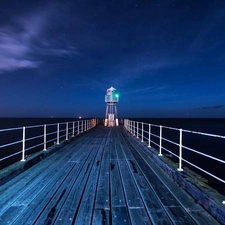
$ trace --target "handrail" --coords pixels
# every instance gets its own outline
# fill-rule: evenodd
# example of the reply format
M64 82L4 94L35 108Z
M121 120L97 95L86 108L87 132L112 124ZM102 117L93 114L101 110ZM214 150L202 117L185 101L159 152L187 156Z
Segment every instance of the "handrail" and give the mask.
M177 171L183 171L182 163L184 162L189 165L190 165L213 178L225 184L225 180L217 175L210 172L191 162L187 159L183 157L184 151L188 151L202 156L207 158L207 159L215 161L219 163L225 164L225 160L221 159L184 145L183 142L185 132L186 133L195 134L215 138L225 139L225 136L206 133L182 129L159 125L146 123L137 121L133 121L125 118L124 123L125 128L134 136L138 138L141 142L145 142L150 149L152 143L155 145L158 151L158 155L160 158L163 154L163 152L167 152L178 159L178 166ZM176 142L167 138L163 137L163 131L166 129L176 131L179 133L179 143ZM166 148L163 144L167 142L174 145L174 146L179 147L179 153L177 154L173 151ZM157 127L157 132L152 133L152 127ZM153 142L152 138L158 139L158 143L154 140ZM225 204L224 200L222 204Z
M81 120L69 122L58 123L39 125L19 127L14 128L0 129L0 162L2 163L4 161L19 155L21 155L21 162L26 161L27 158L34 153L41 150L46 151L51 146L55 144L59 145L61 141L68 140L96 126L96 119L90 119L88 120ZM11 142L4 143L4 140L1 139L2 134L6 137L14 136L19 137L19 140L15 140L15 137L13 138L14 140ZM10 154L5 154L6 152L10 152ZM13 148L16 151L12 151ZM18 156L16 160L18 162Z

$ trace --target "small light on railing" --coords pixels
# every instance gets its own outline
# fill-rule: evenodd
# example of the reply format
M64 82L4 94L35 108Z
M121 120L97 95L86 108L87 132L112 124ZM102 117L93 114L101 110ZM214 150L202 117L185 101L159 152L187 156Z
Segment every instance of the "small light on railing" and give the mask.
M81 117L80 115L79 119L83 118Z
M222 204L225 204L225 201L222 201Z

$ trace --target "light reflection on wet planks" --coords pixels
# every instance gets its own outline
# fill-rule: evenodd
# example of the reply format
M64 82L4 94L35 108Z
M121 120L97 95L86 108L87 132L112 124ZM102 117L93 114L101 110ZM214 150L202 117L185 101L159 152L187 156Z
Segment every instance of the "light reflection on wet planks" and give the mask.
M120 225L127 224L216 224L218 223L207 213L189 196L166 176L158 166L151 161L146 152L141 149L131 138L128 138L126 131L121 127L110 128L104 127L97 127L66 146L62 149L34 166L7 183L0 187L1 198L0 205L0 224L75 224L94 224L98 225L116 224Z

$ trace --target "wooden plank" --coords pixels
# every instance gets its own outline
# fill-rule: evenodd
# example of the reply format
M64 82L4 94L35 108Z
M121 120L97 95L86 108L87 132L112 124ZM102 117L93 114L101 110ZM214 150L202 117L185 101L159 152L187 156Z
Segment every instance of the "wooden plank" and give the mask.
M57 224L102 224L106 225L111 224L156 224L218 224L212 217L203 210L199 205L194 203L193 199L189 196L166 176L151 159L144 150L131 139L127 139L127 135L121 127L109 128L102 127L91 133L87 133L66 148L55 153L30 169L9 182L4 186L0 187L1 194L0 209L0 224ZM26 180L19 181L21 178Z
M2 214L1 217L4 217L6 214L8 217L8 221L11 221L8 223L12 224L13 222L16 224L25 224L24 220L25 221L32 220L32 215L35 216L39 215L35 213L32 210L33 207L34 209L40 205L33 204L32 202L35 198L37 195L38 194L31 195L32 192L28 194L27 196L25 192L18 200L13 203L13 205ZM38 188L34 191L38 191L44 194L43 201L44 205L50 200L45 198L48 193L41 192L42 190L39 186L35 186ZM55 179L61 179L57 177L60 173L58 174L56 174L52 177L53 185L49 185L50 188L54 188L56 186L57 189L57 185L55 185ZM24 206L22 211L11 211L11 207L12 208L19 205L23 205ZM50 191L50 198L52 195L52 189L48 191ZM65 171L62 169L60 172L61 172L62 175ZM43 210L43 206L40 206L42 208L39 210ZM49 182L47 182L46 184L48 187ZM27 209L28 213L24 213ZM31 217L28 216L31 214ZM65 177L61 178L64 179L64 178ZM17 222L14 221L17 220Z
M94 225L107 225L111 224L110 213L110 209L104 208L95 208L93 214L94 212L93 219L93 220L91 224Z
M179 225L185 225L194 224L196 223L190 216L181 206L176 207L170 206L172 207L165 207L167 212L169 215L174 224Z
M118 162L120 174L121 174L122 182L126 198L126 200L128 207L140 207L138 208L144 207L142 202L141 197L139 193L135 183L127 165L126 161L123 161L119 160Z
M97 163L98 159L95 157L100 154L99 147L101 144L98 139L95 139L96 143L92 145L93 147L92 154L94 154L90 157L90 161L88 161L85 165L85 166L80 173L78 178L73 187L62 209L56 219L55 224L74 224L80 209L81 209L81 205L82 203L85 190L87 187L88 180L93 167L97 168ZM90 194L94 195L96 193L90 192ZM86 202L87 205L90 202ZM93 207L91 206L89 205L89 207Z
M20 221L29 221L32 225L40 216L39 220L44 217L48 218L52 217L51 220L53 220L53 214L56 210L56 203L58 199L63 200L61 199L67 195L64 194L66 194L64 190L69 189L70 182L74 182L73 180L75 179L82 168L84 163L85 163L86 159L90 154L91 152L89 148L89 155L87 155L87 151L82 151L83 149L82 148L80 153L78 150L77 152L82 159L83 157L83 162L79 164L69 163L65 164L65 163L61 166L62 170L61 174L56 174L56 177L54 181L54 179L49 183L45 183L45 188L34 201L32 201L29 207L25 213L21 216L21 220L18 219L18 224L24 224ZM50 213L50 214L46 216L46 213L41 211L44 209ZM77 166L73 169L74 165L76 165ZM73 148L70 150L74 152ZM44 215L41 215L42 212ZM59 207L58 203L57 206ZM69 183L67 182L70 181ZM63 192L63 197L62 195Z
M42 185L48 183L51 179L52 178L51 174L57 174L57 173L61 168L60 169L60 164L62 164L63 160L62 158L62 160L58 161L50 166L46 170L40 171L37 175L36 167L31 167L28 171L33 175L26 178L24 176L24 182L20 182L20 176L15 178L14 178L17 182L16 184L13 180L14 185L12 185L12 188L8 188L4 193L4 194L1 198L0 206L1 208L1 213L2 213L8 209L15 202L23 202L27 204L27 206L38 193L42 189ZM37 191L33 191L34 188ZM19 192L17 191L20 190Z
M124 155L120 144L118 140L118 136L117 138L117 142L116 140L115 147L116 155L118 160L125 160L126 159L125 155Z
M138 163L149 183L154 192L157 196L157 197L163 205L167 210L167 212L171 220L175 223L176 223L182 219L179 218L185 218L185 221L188 221L190 224L193 223L193 219L181 208L179 203L177 200L167 188L155 174L146 163L142 157L133 149L130 149L133 154L134 154L136 159ZM174 214L173 208L174 209L176 209L177 214ZM174 215L178 216L178 218L174 218L176 217Z
M94 206L93 219L92 224L97 224L95 225L102 224L110 224L110 203L109 184L109 145L108 147L109 138L107 138L107 140L105 144L104 150L101 162L99 162L100 170L100 174L99 174L97 190L95 202Z
M62 207L58 208L58 212L56 216L54 218L55 224L59 224L72 223L74 218L74 213L75 215L78 205L79 205L82 194L83 191L90 173L91 173L92 167L97 153L98 155L98 150L93 144L94 148L91 151L91 153L89 157L85 163L76 180L74 181L72 186L67 196L66 195L66 200L64 201ZM46 218L46 214L45 212L45 217L42 216L42 218ZM48 213L51 210L47 210ZM75 201L74 197L75 198L77 199ZM40 224L42 220L40 220Z
M129 217L128 210L126 206L112 206L111 211L112 209L112 225L127 225L131 224L130 218Z
M95 196L98 177L100 167L97 164L97 163L101 157L103 149L103 146L101 146L98 152L97 159L93 165L88 181L83 194L81 203L77 214L75 219L74 224L80 225L81 224L91 224L92 216L92 212L94 205Z
M197 204L195 204L192 198L182 189L168 177L166 175L164 171L148 156L147 152L142 149L133 139L127 138L129 139L125 139L126 142L130 142L131 146L130 149L135 156L135 158L139 161L138 163L141 167L152 186L157 194L164 204L166 210L172 220L176 224L185 224L186 222L190 224L194 223L205 224L218 224L218 222L210 215ZM189 207L193 207L193 214L189 211ZM148 166L146 168L144 160ZM148 167L154 169L149 170ZM167 188L168 192L164 190ZM157 174L157 177L153 176ZM184 217L184 220L180 219ZM180 199L181 202L178 201ZM177 205L175 202L177 201ZM149 172L152 171L153 173ZM176 215L177 217L173 216Z
M146 179L135 160L128 160L128 165L136 182L138 188L143 200L143 202L145 206L152 223L157 225L160 224L171 224L171 222L164 208L157 197L152 189ZM124 150L129 151L129 148Z
M117 159L115 148L115 142L111 142L110 149L110 160L114 160Z
M123 187L124 189L126 201L127 206L128 206L130 218L132 224L145 224L146 219L147 217L149 221L148 215L143 204L142 200L135 183L131 174L129 170L129 168L126 162L126 160L119 160L119 157L118 159L119 171L121 175ZM135 215L139 213L143 219L141 221L140 218ZM117 157L118 155L118 150L120 149L116 149ZM133 208L137 209L135 211L130 209L135 209ZM122 152L119 152L124 155L122 150Z
M112 207L126 207L126 205L124 193L122 183L118 169L118 165L116 160L111 160L110 163L110 183L111 199L111 203Z
M18 192L16 191L15 193L15 190L20 190L19 194L22 195L29 187L29 185L33 185L34 180L38 183L42 178L46 174L51 174L57 172L60 167L63 163L64 162L71 157L71 153L72 152L68 151L68 147L64 147L64 148L58 151L57 154L55 153L50 157L48 157L45 159L41 161L41 163L35 165L29 169L25 171L15 178L0 187L0 192L4 192L6 196L10 197L10 202L13 202L14 196L18 197ZM3 198L2 197L0 204L0 209L3 210L3 207L6 207L8 203L8 198L5 203ZM20 180L22 180L25 182L20 182ZM75 156L77 152L75 152L74 154Z
M146 212L146 209L144 208L129 208L131 220L132 221L132 225L148 225L152 224Z

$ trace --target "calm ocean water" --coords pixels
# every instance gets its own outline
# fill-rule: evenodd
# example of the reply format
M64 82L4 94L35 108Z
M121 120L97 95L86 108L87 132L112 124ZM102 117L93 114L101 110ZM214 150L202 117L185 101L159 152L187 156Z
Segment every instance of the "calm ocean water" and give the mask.
M185 129L188 130L221 135L225 136L225 119L201 119L161 118L163 119L155 118L130 118L133 120L153 124ZM219 158L225 160L225 139L207 137L197 134L183 133L183 145L196 150ZM68 118L0 118L0 129L11 128L36 125L60 123L72 121L76 121L78 119ZM224 180L225 180L225 176L224 174L225 168L224 164L207 159L204 157L184 149L183 152L183 157L192 163L196 164L208 171L213 173ZM3 135L0 131L0 145L7 143L7 142L18 141L22 139L22 130ZM209 180L209 185L219 190L223 194L225 194L225 185L203 174L199 171L196 171ZM177 143L179 142L179 132L163 129L163 137L171 140ZM2 157L17 151L21 148L21 143L12 147L8 147L6 153L5 149L0 149L0 157ZM163 141L162 144L165 148L178 155L179 148L173 144ZM43 134L43 129L37 129L36 133L33 132L30 136ZM152 132L159 135L159 128L155 127L152 127ZM0 161L0 168L6 167L6 164L13 162L8 160L5 165ZM159 139L152 137L152 141L159 143ZM177 157L171 157L173 161L177 162ZM152 143L152 146L158 149L158 147ZM41 150L42 146L40 146L37 150ZM14 159L18 161L19 156ZM43 140L39 140L40 143ZM51 145L54 143L48 143ZM162 153L165 153L164 149ZM53 130L56 129L54 126ZM147 126L145 128L147 131Z

